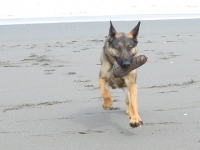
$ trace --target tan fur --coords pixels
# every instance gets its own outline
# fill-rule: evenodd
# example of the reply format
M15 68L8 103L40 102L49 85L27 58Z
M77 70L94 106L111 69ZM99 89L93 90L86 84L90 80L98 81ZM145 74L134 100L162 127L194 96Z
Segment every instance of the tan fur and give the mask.
M126 34L127 39L128 38L132 38L133 37L131 33L127 33L129 34Z

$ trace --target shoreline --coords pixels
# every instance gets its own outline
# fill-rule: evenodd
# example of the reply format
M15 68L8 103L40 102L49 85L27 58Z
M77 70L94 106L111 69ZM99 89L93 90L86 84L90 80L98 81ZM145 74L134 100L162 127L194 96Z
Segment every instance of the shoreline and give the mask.
M1 21L0 25L7 25L34 24L39 24L58 23L72 23L95 22L105 22L110 20L117 21L134 21L138 20L145 21L149 21L175 20L179 20L196 19L200 19L200 14L139 14L135 15L115 15L97 16L78 16L60 17L50 17L26 18L14 18L4 19L0 19Z

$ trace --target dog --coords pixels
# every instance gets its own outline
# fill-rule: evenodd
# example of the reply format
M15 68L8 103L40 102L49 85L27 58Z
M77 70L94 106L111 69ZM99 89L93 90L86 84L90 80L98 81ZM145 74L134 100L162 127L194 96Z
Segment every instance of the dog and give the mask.
M134 58L137 54L138 48L137 49L138 40L138 36L140 25L140 20L138 23L128 34L122 33L117 32L113 25L111 21L110 22L110 26L109 33L105 42L100 58L101 63L101 67L99 75L99 83L103 100L104 100L103 105L102 105L104 109L112 109L113 100L111 94L109 90L109 86L113 88L113 89L118 88L122 88L125 92L126 96L125 101L127 106L127 110L126 113L130 115L130 123L129 125L134 128L138 127L143 124L138 112L137 95L137 88L136 79L137 75L136 73L136 69L132 71L120 78L115 78L113 74L113 69L118 66L120 66L123 68L129 67Z

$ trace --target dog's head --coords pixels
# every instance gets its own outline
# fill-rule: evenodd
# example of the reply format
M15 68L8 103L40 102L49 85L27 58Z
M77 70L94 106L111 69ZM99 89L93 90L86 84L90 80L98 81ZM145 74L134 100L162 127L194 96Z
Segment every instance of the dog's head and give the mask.
M131 32L127 34L123 33L119 33L117 32L112 24L111 20L110 23L110 25L109 34L107 42L110 55L114 58L113 60L117 62L117 64L124 68L130 66L134 58L135 55L136 57L137 49L137 42L138 44L137 38L139 30L140 24L140 22L138 22L138 23L135 27Z

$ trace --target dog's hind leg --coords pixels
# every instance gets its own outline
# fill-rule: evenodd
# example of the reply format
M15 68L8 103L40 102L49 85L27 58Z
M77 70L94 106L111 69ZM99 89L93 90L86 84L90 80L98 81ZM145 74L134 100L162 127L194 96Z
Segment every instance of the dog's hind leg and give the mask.
M101 93L104 100L103 107L104 109L111 108L112 104L113 104L113 100L110 92L108 88L108 81L107 83L106 79L99 77L99 84L101 89Z

